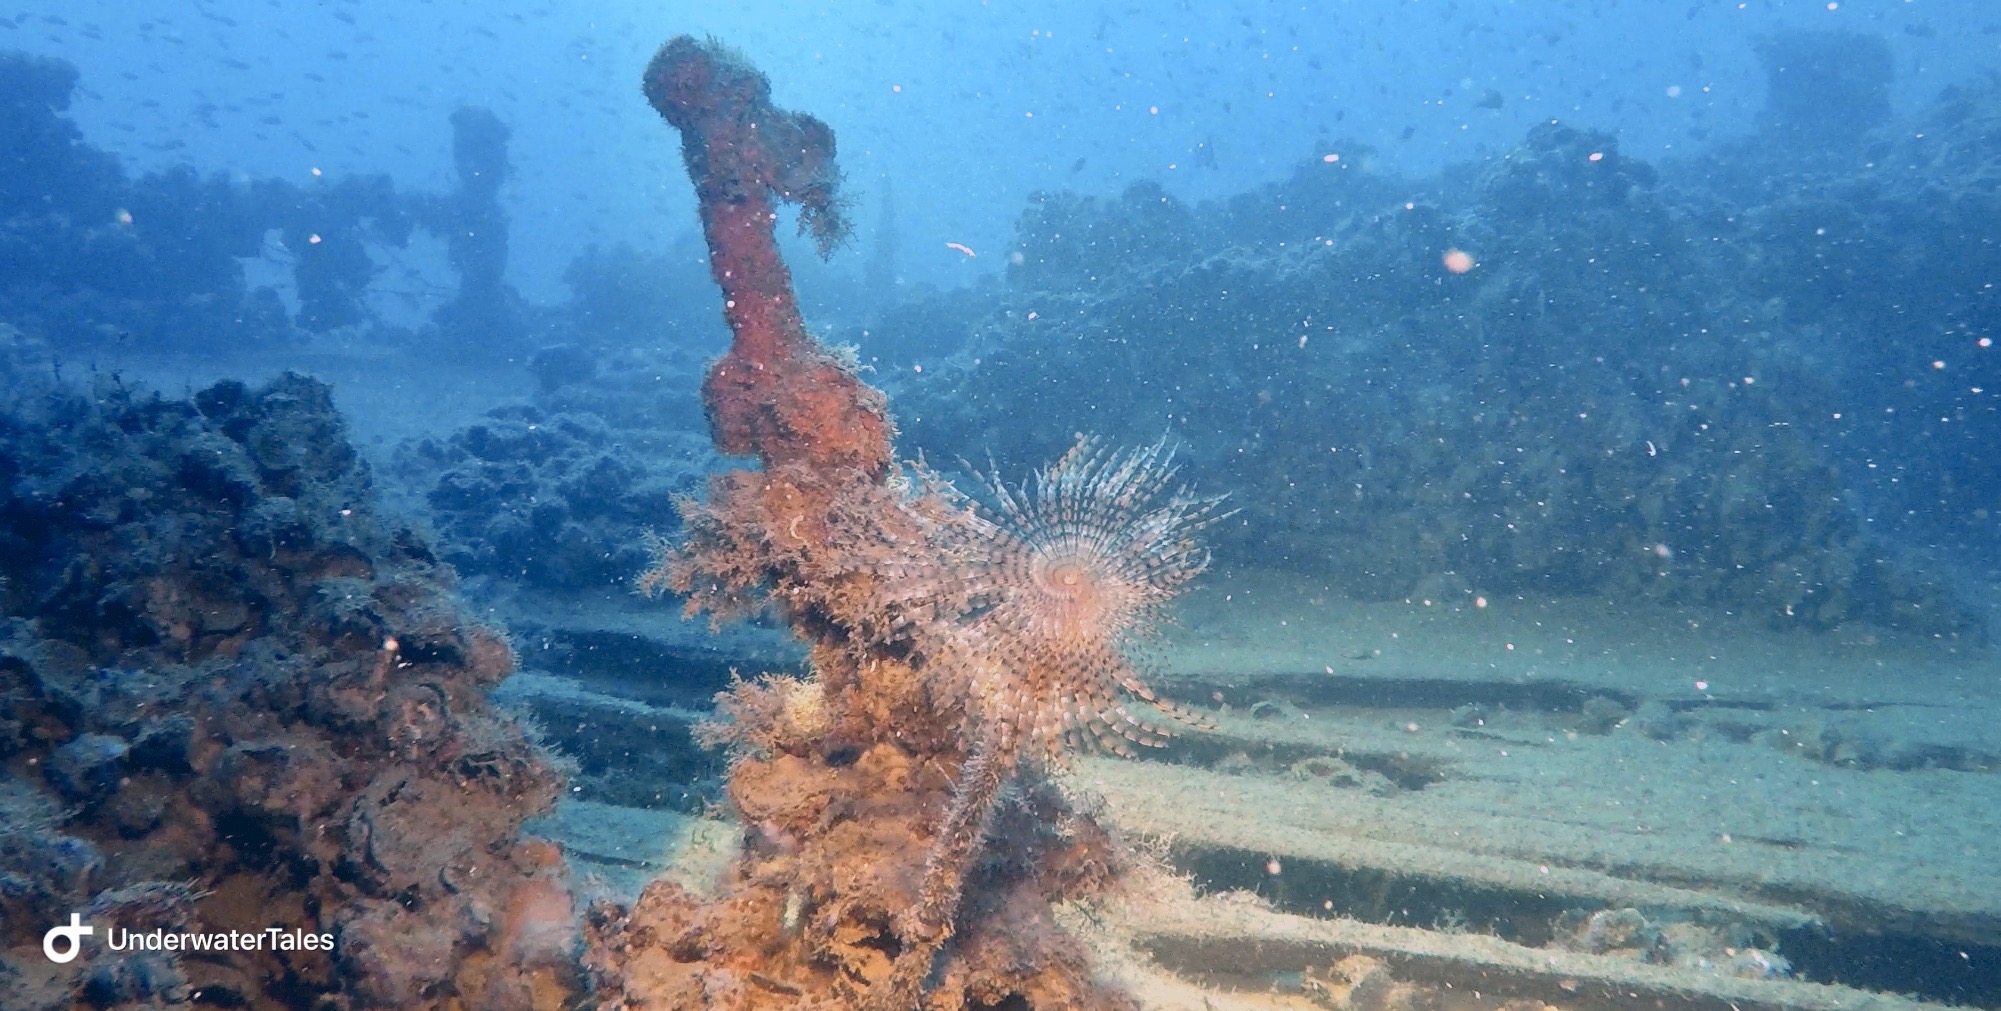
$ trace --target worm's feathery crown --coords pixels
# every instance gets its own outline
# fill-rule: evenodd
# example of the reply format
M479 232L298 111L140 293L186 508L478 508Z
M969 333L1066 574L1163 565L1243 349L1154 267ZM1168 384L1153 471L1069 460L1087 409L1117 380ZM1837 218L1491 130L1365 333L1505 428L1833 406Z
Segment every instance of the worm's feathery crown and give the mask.
M1125 453L1085 437L1058 461L1012 487L991 471L983 479L993 506L967 510L941 535L948 549L937 566L898 573L898 596L923 611L965 677L967 718L980 723L1006 722L1014 738L1045 759L1059 759L1069 748L1095 746L1130 755L1129 744L1160 746L1171 731L1133 715L1124 704L1128 693L1182 724L1207 726L1202 718L1155 696L1139 675L1134 656L1164 618L1160 611L1172 595L1207 566L1209 555L1194 539L1195 532L1228 514L1217 511L1221 498L1196 496L1174 483L1177 469L1166 441Z

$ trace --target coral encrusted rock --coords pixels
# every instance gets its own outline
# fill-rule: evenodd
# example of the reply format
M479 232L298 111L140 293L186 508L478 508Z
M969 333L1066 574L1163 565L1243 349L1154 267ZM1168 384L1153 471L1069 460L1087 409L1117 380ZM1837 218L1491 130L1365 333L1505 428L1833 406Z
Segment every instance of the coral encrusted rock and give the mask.
M520 834L523 819L552 805L563 778L522 726L489 705L484 691L512 670L512 652L498 632L465 619L452 600L449 574L417 537L372 513L370 480L322 383L289 374L259 389L226 381L180 401L108 384L89 392L58 389L0 407L0 991L8 1008L210 1006L273 1008L555 1008L575 992L573 902L559 849ZM275 927L331 943L196 951L113 951L111 930L258 934ZM95 929L74 961L54 966L41 951L44 931L75 914Z

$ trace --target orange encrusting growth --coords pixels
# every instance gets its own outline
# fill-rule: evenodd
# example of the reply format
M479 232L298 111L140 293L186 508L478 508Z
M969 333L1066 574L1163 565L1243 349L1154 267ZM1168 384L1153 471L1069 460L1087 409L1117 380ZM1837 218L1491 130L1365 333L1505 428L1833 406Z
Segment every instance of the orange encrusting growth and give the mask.
M740 683L718 699L726 719L708 734L736 749L727 791L748 838L718 896L700 901L664 879L650 884L632 910L594 909L591 960L608 1011L649 1007L869 1009L907 1011L919 1006L1133 1009L1131 998L1100 985L1052 915L1052 904L1102 890L1120 871L1122 854L1102 828L1073 810L1039 771L1072 747L1158 744L1168 731L1128 711L1128 693L1174 720L1201 726L1200 718L1152 695L1132 657L1158 622L1164 601L1207 563L1191 535L1216 518L1215 502L1174 486L1172 456L1161 444L1122 455L1088 440L1022 487L988 479L991 506L978 506L922 465L896 466L884 398L815 344L801 321L772 233L774 200L800 201L802 223L827 245L840 236L831 133L815 119L770 108L766 81L734 55L684 37L667 44L646 71L647 97L681 132L734 345L712 369L703 393L718 448L761 458L762 470L734 470L712 479L706 501L683 500L683 542L654 541L656 565L639 580L644 592L676 591L717 620L769 608L809 644L813 678ZM975 860L996 823L1007 860Z

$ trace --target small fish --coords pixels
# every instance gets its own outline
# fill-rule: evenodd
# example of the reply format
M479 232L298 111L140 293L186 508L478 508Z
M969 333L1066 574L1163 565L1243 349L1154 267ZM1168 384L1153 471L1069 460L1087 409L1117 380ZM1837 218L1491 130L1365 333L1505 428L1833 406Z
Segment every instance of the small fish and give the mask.
M1504 106L1504 97L1500 91L1491 88L1486 90L1482 98L1475 104L1478 108L1498 110Z

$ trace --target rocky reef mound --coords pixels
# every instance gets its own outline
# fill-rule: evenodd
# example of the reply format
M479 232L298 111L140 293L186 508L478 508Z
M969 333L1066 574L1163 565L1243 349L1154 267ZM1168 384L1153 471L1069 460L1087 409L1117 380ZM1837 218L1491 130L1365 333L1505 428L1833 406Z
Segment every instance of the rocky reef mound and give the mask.
M1149 185L1114 199L1046 194L1022 215L1004 297L951 360L899 378L900 422L914 444L936 460L996 453L1011 464L1058 451L1080 430L1131 440L1180 435L1203 481L1233 489L1241 520L1216 530L1218 562L1269 565L1317 575L1351 597L1469 600L1478 593L1584 594L1741 610L1786 627L1828 628L1858 622L1947 634L1971 629L1970 609L1883 533L1907 493L1876 451L1889 419L1973 416L1933 349L1862 353L1882 340L1836 303L1771 290L1771 263L1789 264L1797 288L1824 266L1811 231L1769 236L1720 192L1674 189L1605 133L1550 122L1493 164L1422 183L1373 170L1367 149L1334 143L1285 180L1227 200L1190 206ZM1920 395L1926 410L1884 413Z
M368 469L351 447L324 384L291 374L258 389L227 381L178 400L102 382L88 392L60 388L0 407L0 989L7 1007L553 1008L573 992L573 901L559 850L519 832L524 819L551 806L564 778L521 723L491 707L483 693L514 667L505 639L461 614L451 598L451 575L417 536L375 515ZM117 930L260 937L212 951L112 950ZM73 961L54 963L41 949L44 931L75 915L94 929ZM286 947L268 928L317 940Z
M409 484L425 489L422 501L439 534L441 552L463 576L493 576L516 587L553 591L600 590L627 582L647 564L642 534L652 527L673 522L673 497L695 490L712 457L700 436L684 431L615 428L596 412L550 412L530 403L493 409L483 419L443 439L415 439L399 448L394 467Z

